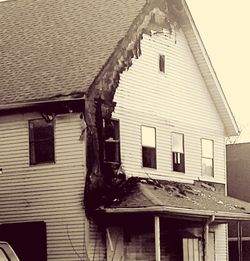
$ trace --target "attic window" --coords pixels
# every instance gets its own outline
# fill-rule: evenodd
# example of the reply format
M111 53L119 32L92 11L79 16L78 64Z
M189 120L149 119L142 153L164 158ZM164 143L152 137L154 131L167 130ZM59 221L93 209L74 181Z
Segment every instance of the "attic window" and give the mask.
M30 164L32 165L44 163L51 163L55 162L54 147L54 123L52 122L47 122L43 119L38 119L34 120L30 120L29 123L29 130Z
M104 162L109 163L115 163L119 164L120 162L120 141L119 124L119 120L112 119L110 120L105 120L104 133Z
M141 125L141 129L142 147L142 159L143 167L154 168L156 169L156 129L152 127L142 126Z
M165 55L161 55L160 53L159 58L159 71L165 73Z

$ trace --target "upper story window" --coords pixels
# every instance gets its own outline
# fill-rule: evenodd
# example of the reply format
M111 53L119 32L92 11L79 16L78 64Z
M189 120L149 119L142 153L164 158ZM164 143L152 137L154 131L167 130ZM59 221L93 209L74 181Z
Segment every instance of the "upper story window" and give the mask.
M110 120L105 120L104 133L104 162L115 163L120 163L120 135L119 124L119 120L112 119Z
M214 175L214 144L213 140L205 139L201 139L202 153L202 175L207 176L213 177Z
M159 71L165 73L165 55L161 55L160 53L159 58Z
M34 120L30 120L29 123L29 140L30 160L30 164L32 165L44 163L54 163L55 161L54 135L54 123L52 122L47 122L43 119L36 119Z
M184 173L185 171L185 163L184 144L184 135L179 133L172 133L172 155L173 167L173 171L182 172Z
M156 164L156 129L153 127L141 126L142 152L142 159L143 167L154 168L156 169L157 165Z

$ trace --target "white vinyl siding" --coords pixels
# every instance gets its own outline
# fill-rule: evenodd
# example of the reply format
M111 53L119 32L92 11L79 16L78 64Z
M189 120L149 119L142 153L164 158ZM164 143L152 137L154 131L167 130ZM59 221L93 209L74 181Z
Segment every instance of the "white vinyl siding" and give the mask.
M121 141L121 161L127 175L140 176L149 176L162 179L171 179L177 181L190 181L197 180L198 178L221 183L225 183L225 150L224 127L198 67L190 50L183 32L180 29L176 34L168 35L159 34L151 36L144 35L141 43L142 55L137 59L133 59L133 63L131 67L121 75L120 83L116 92L114 99L117 103L113 117L120 119ZM157 170L154 169L145 171L141 166L140 133L140 125L153 126L156 128L157 136ZM183 133L185 137L185 174L181 173L174 173L172 170L171 132ZM206 177L201 177L201 148L200 139L203 138L214 140L214 178ZM165 74L159 73L159 53L166 56L166 69Z
M82 131L80 114L72 114L57 116L55 123L55 163L43 164L30 166L29 157L29 137L28 120L40 117L40 114L26 114L6 117L1 117L0 126L0 167L3 173L0 176L0 223L8 223L36 221L45 221L47 226L47 243L48 261L64 260L71 261L79 260L76 254L76 252L83 258L85 254L85 243L84 238L85 224L85 216L83 206L84 183L86 174L85 165L85 140L79 140Z

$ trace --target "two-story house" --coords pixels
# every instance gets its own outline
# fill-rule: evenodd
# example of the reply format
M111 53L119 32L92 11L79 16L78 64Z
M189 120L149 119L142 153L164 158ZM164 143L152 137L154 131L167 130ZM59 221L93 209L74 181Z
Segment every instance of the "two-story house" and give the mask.
M77 0L62 1L54 0L9 0L0 2L0 46L1 50L0 71L0 240L8 240L22 260L127 260L221 260L227 260L227 228L225 224L232 220L250 220L249 205L244 202L225 196L226 173L225 169L225 136L237 135L238 128L185 1L161 0L129 0L125 1Z

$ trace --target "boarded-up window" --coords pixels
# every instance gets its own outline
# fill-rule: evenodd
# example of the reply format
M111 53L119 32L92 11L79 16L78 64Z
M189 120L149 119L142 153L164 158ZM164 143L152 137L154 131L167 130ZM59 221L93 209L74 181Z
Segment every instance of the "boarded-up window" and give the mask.
M120 163L120 135L119 124L119 120L111 119L112 120L107 120L105 121L104 134L105 138L104 143L104 162L113 163Z
M43 163L51 163L55 162L55 158L54 151L55 153L54 144L54 126L53 122L47 122L43 119L38 119L34 120L30 120L29 123L29 132L30 154L30 163L31 165Z
M185 163L184 144L184 135L179 133L172 133L172 152L173 166L173 170L179 172L185 172Z
M165 55L159 55L159 68L160 72L166 73L165 72Z
M214 175L214 145L213 140L203 139L201 139L202 153L202 175L207 176L213 177Z
M142 146L142 157L143 167L154 168L156 168L156 129L153 127L141 126L141 130Z

